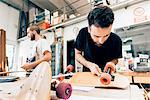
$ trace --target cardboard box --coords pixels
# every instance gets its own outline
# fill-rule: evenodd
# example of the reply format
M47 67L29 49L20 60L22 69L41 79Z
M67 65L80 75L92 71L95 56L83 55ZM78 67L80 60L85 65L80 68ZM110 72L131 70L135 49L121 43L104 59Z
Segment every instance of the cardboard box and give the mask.
M58 11L57 11L53 13L53 16L54 18L58 17Z

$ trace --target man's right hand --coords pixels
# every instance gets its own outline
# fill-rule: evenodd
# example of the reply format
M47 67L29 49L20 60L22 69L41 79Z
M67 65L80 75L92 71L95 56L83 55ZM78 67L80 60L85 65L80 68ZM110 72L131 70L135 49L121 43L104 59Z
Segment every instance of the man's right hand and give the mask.
M87 61L82 55L81 52L82 54L82 52L76 49L75 50L75 59L80 63L90 69L91 73L94 74L98 75L99 76L101 72L101 70L97 64Z
M20 68L22 68L27 71L33 68L31 68L32 66L32 64L30 63L26 63Z
M90 62L88 62L87 67L90 69L91 73L96 75L99 76L101 72L101 70L97 64Z

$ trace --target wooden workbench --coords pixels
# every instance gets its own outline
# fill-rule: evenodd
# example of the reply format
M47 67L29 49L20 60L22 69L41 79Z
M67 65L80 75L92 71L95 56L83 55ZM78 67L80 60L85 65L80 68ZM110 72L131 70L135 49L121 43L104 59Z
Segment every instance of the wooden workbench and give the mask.
M130 71L118 72L118 73L127 77L128 77L128 78L131 84L132 83L141 83L150 84L150 72L136 72L132 71L128 70Z
M74 90L74 88L71 96L69 99L70 100L144 100L144 98L142 90L139 89L138 86L134 85L130 85L129 88L125 89L126 90L118 89L114 89L98 88L93 88L93 89L89 91L79 90ZM52 100L59 100L58 97L57 99L55 95L54 97L55 92L53 90L53 94L52 92L50 93L54 95L52 95ZM80 88L82 88L81 86Z

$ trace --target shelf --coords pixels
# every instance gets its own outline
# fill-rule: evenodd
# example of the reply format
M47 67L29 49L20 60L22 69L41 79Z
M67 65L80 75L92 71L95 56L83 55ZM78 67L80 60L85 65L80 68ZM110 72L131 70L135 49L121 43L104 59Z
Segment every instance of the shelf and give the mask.
M52 30L57 28L58 27L64 27L77 23L87 19L87 14L85 15L76 17L72 19L70 19L66 21L59 24L53 26L45 30L41 31L41 33L45 33L49 31L53 31ZM111 8L115 11L116 10L122 9L122 8L130 6L135 4L140 3L146 0L126 0L128 1L117 3L119 4L111 5L110 8Z

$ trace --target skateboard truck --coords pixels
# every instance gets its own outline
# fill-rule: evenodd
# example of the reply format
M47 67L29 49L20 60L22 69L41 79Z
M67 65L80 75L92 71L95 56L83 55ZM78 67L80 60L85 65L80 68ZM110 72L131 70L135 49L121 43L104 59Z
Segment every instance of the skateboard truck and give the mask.
M53 76L53 78L57 78L60 82L64 80L65 79L70 79L68 78L72 77L73 73L72 72L74 68L72 65L68 65L67 67L67 71L66 69L65 74L60 73L59 75L55 76Z
M74 67L73 65L68 65L67 67L67 71L66 69L65 74L69 73L73 71Z
M105 67L105 72L101 74L100 78L100 82L105 85L109 85L112 80L113 82L115 77L111 74L115 71L115 66L114 68L115 65L111 63L107 63Z
M74 66L72 65L68 65L67 67L67 71L66 69L65 74L72 73L72 72L74 68ZM67 79L68 79L73 76L69 75L64 77Z
M115 76L113 75L112 74L112 73L110 66L106 72L107 73L110 75L111 75L111 81L114 81Z
M70 73L64 74L60 73L59 75L53 76L52 75L52 79L56 79L61 82L66 78L64 77L71 76L71 78L74 74L75 73Z
M65 75L64 77L62 73L58 74L61 76L57 78L61 83L65 78Z

